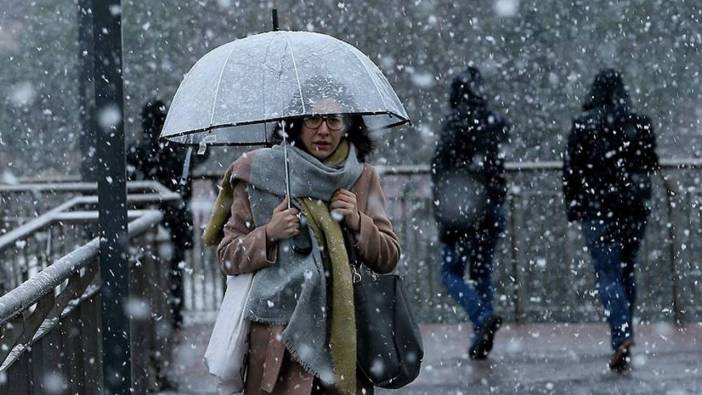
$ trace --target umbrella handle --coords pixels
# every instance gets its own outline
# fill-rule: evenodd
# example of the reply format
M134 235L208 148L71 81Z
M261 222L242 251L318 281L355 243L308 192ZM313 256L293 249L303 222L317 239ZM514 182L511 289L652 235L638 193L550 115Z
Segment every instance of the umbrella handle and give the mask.
M273 31L277 31L279 30L278 19L278 15L277 8L273 8L272 11L272 19Z

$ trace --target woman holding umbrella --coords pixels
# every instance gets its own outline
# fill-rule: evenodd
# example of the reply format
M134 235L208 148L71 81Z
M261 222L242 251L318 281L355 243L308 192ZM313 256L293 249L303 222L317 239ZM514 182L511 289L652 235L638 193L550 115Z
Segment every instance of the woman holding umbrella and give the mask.
M217 250L221 270L228 275L256 272L245 313L251 321L249 353L245 393L302 394L370 394L372 390L366 379L356 374L356 341L352 283L353 273L347 248L355 248L362 261L373 271L386 274L395 268L400 254L399 241L384 211L384 197L376 171L366 161L373 148L366 126L361 115L344 115L342 109L349 99L343 87L328 79L315 79L303 84L301 99L311 115L284 119L274 133L273 142L278 141L284 132L292 145L286 149L291 171L288 182L292 199L288 205L285 174L279 165L285 159L282 144L250 152L233 163L224 177L230 181L232 196L228 219L222 229L223 236ZM310 234L311 252L301 252L295 245L299 234ZM346 229L351 240L343 240Z
M208 244L216 243L222 272L229 274L252 273L243 316L250 321L248 365L245 388L247 394L372 393L372 388L356 374L357 350L372 341L365 336L357 341L354 308L365 308L368 304L354 305L354 289L369 283L355 273L350 261L361 262L374 272L391 272L399 260L400 245L384 209L384 197L376 171L365 162L373 148L367 131L385 129L408 123L410 119L392 87L375 64L357 48L330 36L313 32L271 31L236 40L207 52L186 74L173 99L161 137L174 142L191 145L265 145L269 148L248 152L229 167L203 239ZM366 357L362 363L365 374L373 368ZM221 376L210 365L210 372L222 380ZM421 351L413 356L415 362L421 360Z

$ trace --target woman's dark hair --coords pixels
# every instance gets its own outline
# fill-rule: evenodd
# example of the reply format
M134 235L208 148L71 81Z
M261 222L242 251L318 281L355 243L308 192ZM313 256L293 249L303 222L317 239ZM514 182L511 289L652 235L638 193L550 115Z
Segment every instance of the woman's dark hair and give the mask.
M345 136L346 140L354 145L356 149L357 159L361 162L366 162L368 158L375 148L375 143L371 138L367 127L361 115L344 115L345 121L349 124L345 132ZM290 143L302 147L302 143L300 139L303 118L301 117L287 119L285 126ZM282 125L278 124L270 137L271 143L275 145L282 142L282 138L280 134L281 126Z
M315 106L320 99L332 99L340 104L344 111L353 113L358 110L355 102L347 87L329 76L315 76L305 81L301 86L299 95L294 95L288 105L289 113L305 113ZM348 126L344 137L355 146L359 162L365 162L376 147L370 137L368 129L361 115L343 115ZM291 143L302 145L300 138L303 116L286 119L286 130ZM283 141L280 132L280 123L274 129L269 141L276 145Z
M585 99L582 107L585 112L595 108L609 105L628 109L631 105L629 96L621 74L617 70L611 69L603 69L596 75L589 92Z

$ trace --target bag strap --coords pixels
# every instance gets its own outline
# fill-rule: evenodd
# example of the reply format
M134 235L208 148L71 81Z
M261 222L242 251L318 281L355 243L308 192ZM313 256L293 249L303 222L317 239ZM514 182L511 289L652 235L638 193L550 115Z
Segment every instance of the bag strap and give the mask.
M355 284L359 283L362 279L361 270L361 262L356 249L353 244L353 235L350 229L344 224L341 225L342 231L345 247L346 249L350 267L351 267L353 277L352 282Z
M354 245L354 237L352 231L347 225L342 223L341 226L345 245L350 266L351 266L354 284L361 282L362 278L362 261L359 256L358 252ZM367 177L365 188L366 191L370 191L373 179L373 177ZM372 167L368 164L364 164L364 171L372 171ZM365 204L366 210L368 203L368 197L367 195Z

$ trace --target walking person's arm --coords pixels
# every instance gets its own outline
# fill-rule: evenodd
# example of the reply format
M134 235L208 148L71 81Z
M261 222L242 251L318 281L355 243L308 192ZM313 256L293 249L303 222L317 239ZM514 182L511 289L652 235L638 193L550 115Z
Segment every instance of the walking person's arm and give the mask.
M393 229L392 225L385 212L385 199L377 173L373 170L368 185L367 202L365 211L361 211L356 208L358 216L354 216L353 221L346 223L355 235L355 246L363 262L372 270L379 273L388 273L395 269L400 257L400 245L399 240Z
M582 213L582 183L583 171L581 167L583 163L583 150L585 149L580 140L581 133L579 133L579 128L577 122L574 122L568 139L568 143L563 160L563 189L567 216L569 221L575 221L579 219Z

